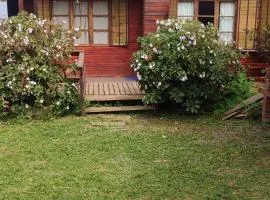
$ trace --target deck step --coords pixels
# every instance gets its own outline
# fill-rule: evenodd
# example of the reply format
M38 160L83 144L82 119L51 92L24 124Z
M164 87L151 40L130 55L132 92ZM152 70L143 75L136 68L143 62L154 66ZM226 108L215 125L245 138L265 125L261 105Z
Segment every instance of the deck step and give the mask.
M108 107L90 107L85 109L85 113L89 113L87 114L94 113L105 113L116 112L133 111L140 111L155 110L155 106L147 105L149 106L124 106Z
M100 102L109 101L125 101L138 100L142 100L144 96L145 95L86 95L85 98L85 100L90 101L96 101Z

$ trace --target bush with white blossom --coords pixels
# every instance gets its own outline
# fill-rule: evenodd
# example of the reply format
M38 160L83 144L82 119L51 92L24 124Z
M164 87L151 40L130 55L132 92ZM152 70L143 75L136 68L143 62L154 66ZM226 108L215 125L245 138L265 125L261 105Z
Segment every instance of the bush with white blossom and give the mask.
M210 24L206 26L197 21L182 21L169 19L164 21L157 21L157 31L139 39L141 49L133 56L131 66L138 75L139 83L146 93L144 100L146 104L167 103L175 103L179 105L188 112L195 113L202 111L210 107L222 98L223 95L230 90L230 85L233 79L237 76L237 72L241 69L239 59L241 55L239 51L235 50L232 44L226 44L220 40L216 29Z
M63 26L54 24L50 21L39 19L35 15L22 12L19 15L5 20L0 21L0 114L7 113L19 113L28 109L37 107L41 108L48 107L59 113L69 111L75 108L78 103L78 97L76 85L67 80L63 72L68 68L75 68L76 66L69 63L71 52L74 48L73 42L79 35L78 31L71 31L65 30Z

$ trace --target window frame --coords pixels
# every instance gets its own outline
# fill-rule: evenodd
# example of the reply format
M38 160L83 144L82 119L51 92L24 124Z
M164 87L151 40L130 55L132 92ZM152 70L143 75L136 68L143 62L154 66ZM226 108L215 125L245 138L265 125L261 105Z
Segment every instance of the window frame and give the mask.
M87 44L78 44L75 46L84 47L93 46L93 47L97 46L98 47L110 47L108 46L115 47L127 47L128 45L128 31L129 27L128 14L128 0L127 1L127 8L126 23L127 21L126 27L127 25L126 41L127 41L125 45L118 45L112 44L112 8L111 10L112 4L112 0L107 0L108 2L108 15L106 15L108 18L108 28L106 32L108 32L108 44L94 44L94 16L95 16L93 12L93 2L94 0L88 0L88 34L88 39L89 43ZM74 25L74 20L75 16L74 14L73 1L75 0L65 0L68 1L68 7L69 29L75 28ZM51 0L50 3L50 17L52 20L54 16L59 16L53 14L53 0ZM97 28L96 32L100 31ZM103 32L105 32L105 30L100 30ZM97 1L99 1L100 0L95 0Z
M199 5L200 1L211 1L215 3L214 8L214 16L213 14L214 20L214 27L216 27L219 31L220 10L220 3L225 1L234 2L235 6L234 7L235 11L234 9L235 16L234 14L234 20L233 25L234 23L233 32L233 40L236 41L237 37L237 24L238 8L237 10L238 4L238 0L196 0L191 0L191 2L193 1L194 5L194 12L193 19L198 20L199 20L199 17L206 17L208 16L199 15ZM181 1L187 1L185 0L178 0L177 3L177 7ZM177 9L177 18L180 16Z

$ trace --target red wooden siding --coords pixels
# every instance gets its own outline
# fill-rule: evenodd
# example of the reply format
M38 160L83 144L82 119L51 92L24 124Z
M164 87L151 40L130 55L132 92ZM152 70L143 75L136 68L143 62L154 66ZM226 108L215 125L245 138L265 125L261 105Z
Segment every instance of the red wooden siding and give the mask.
M169 0L144 0L144 34L146 34L155 30L156 28L156 20L159 19L166 19L168 18L169 10Z
M137 42L137 38L142 35L142 17L143 11L142 13L143 8L142 1L129 1L129 12L128 16L129 24L129 39L127 47L97 46L78 47L78 49L85 51L85 58L86 76L131 76L135 75L129 64L132 54L137 50L138 46Z

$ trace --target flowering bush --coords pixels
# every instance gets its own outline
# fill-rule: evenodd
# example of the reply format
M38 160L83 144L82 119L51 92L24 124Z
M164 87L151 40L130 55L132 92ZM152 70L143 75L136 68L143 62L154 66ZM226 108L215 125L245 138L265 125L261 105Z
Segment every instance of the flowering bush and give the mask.
M64 29L62 25L56 25L49 21L38 19L35 15L22 12L18 15L9 19L0 21L0 114L12 112L17 113L32 107L51 107L53 111L61 109L65 112L74 108L77 104L78 97L76 88L76 85L70 83L65 77L63 72L68 68L74 68L69 62L71 53L74 47L73 42L78 36L78 31L69 31ZM65 95L65 100L62 99Z
M138 73L139 83L146 92L144 102L148 104L153 103L173 102L181 105L187 112L196 113L205 109L217 102L230 88L230 84L240 69L239 59L241 54L231 46L233 45L226 44L220 40L216 29L210 24L205 26L197 21L181 21L169 19L165 21L157 21L157 31L149 35L139 39L141 49L133 56L131 67Z

